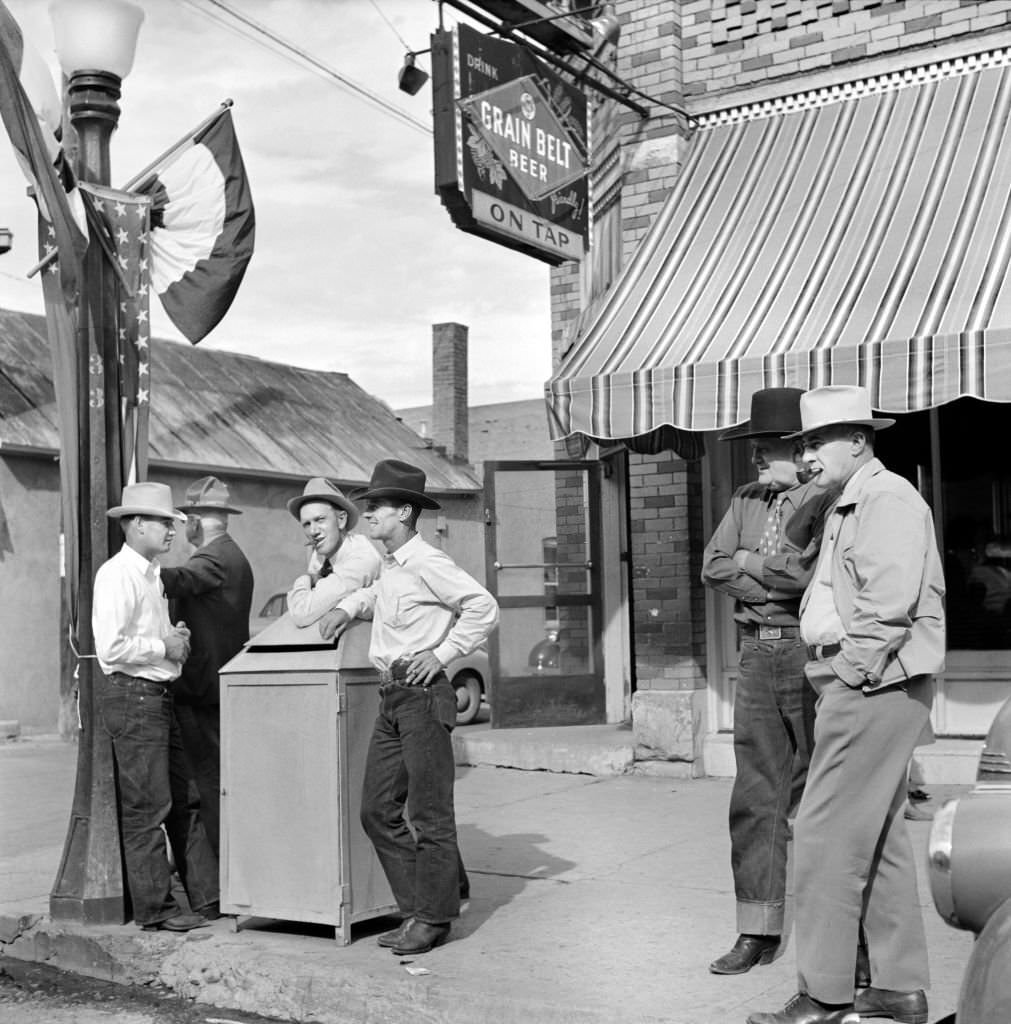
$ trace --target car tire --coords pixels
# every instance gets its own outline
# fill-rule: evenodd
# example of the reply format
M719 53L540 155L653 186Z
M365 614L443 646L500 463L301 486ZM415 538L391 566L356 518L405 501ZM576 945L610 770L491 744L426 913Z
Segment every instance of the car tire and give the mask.
M480 678L472 672L462 672L455 676L453 680L457 703L457 712L456 725L468 725L477 719L480 710L483 690Z

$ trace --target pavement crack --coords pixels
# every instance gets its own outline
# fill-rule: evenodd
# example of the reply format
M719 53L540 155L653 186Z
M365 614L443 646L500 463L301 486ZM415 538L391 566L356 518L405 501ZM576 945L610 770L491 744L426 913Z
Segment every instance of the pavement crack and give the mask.
M505 872L499 871L479 870L468 868L468 874L473 875L479 875L492 877L511 878L518 878L526 880L530 880L552 882L562 885L566 885L570 884L570 880L525 873L519 872Z

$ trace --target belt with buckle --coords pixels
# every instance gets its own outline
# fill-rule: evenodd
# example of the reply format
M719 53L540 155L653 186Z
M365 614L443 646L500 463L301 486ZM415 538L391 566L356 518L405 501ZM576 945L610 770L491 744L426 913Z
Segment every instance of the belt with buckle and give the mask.
M808 656L810 660L826 660L832 658L841 651L841 644L836 642L822 644L808 645L807 649Z
M740 624L741 633L753 636L760 640L774 640L795 638L799 636L799 627L787 625L770 625L749 622Z

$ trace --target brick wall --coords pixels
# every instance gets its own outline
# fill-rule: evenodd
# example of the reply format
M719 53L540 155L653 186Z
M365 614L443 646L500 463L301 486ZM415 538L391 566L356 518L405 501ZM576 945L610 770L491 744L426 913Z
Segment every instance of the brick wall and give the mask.
M687 463L668 452L657 456L631 455L629 460L630 542L636 686L638 690L689 690L705 687L704 668L705 635L703 590L699 580L703 547L701 509L701 471L698 463Z
M985 47L995 31L1011 26L1011 0L781 0L682 0L681 11L683 94L694 108L703 109L727 93L823 71L841 70L841 77L852 78L861 73L856 63L884 57L901 58L904 67L931 60L931 52L944 43L962 41L968 52Z

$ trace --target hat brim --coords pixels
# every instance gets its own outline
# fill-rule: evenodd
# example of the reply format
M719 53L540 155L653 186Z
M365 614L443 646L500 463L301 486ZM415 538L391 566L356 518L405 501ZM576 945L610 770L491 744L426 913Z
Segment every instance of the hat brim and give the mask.
M431 510L439 510L443 507L436 501L423 493L388 487L382 487L373 489L366 489L351 492L357 502L372 499L396 499L401 501L405 504L415 505L421 508Z
M300 509L305 503L314 502L323 502L347 513L348 517L347 530L353 529L359 518L359 511L351 500L337 496L331 492L312 494L303 494L291 499L287 503L288 510L296 519L300 519Z
M718 440L723 441L764 437L770 437L783 438L784 436L779 430L753 430L750 421L746 422L737 426L724 431L718 435Z
M854 426L864 426L879 430L893 426L897 421L892 418L869 418L867 419L828 421L787 435L783 435L783 439L787 440L794 439L799 439L807 435L828 427L841 425Z
M226 505L214 504L188 504L180 507L180 511L188 514L199 512L219 512L237 515L241 515L242 511Z
M151 506L133 505L126 505L110 508L106 513L108 518L121 518L136 515L143 515L161 518L172 518L180 522L186 523L186 515L177 510L167 510Z

